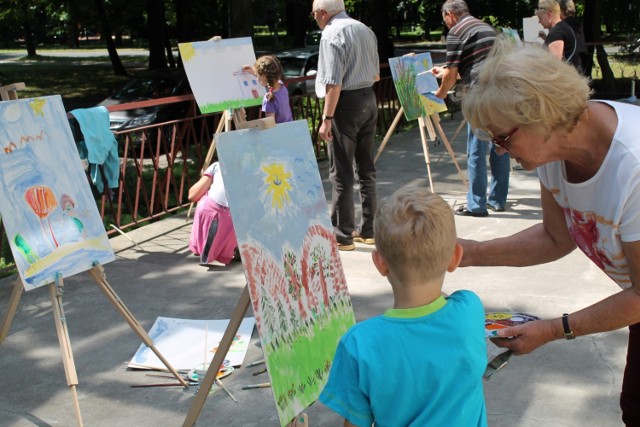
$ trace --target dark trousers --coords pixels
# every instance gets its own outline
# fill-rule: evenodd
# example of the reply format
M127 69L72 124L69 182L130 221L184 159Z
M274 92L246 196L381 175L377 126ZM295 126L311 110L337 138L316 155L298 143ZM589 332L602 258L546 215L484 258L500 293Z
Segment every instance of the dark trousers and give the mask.
M373 220L377 206L376 193L376 171L374 162L375 148L375 137L377 117L377 105L375 95L372 88L361 89L341 92L332 124L333 141L329 142L330 178L332 185L332 202L331 219L339 243L349 244L353 241L352 234L355 229L355 215L353 194L354 178L354 162L355 164L355 174L358 179L362 211L362 218L359 233L365 237L374 237Z
M622 419L626 426L635 427L640 426L640 324L636 324L629 327L629 338L627 356L627 362L624 373L620 402L620 406L622 410Z

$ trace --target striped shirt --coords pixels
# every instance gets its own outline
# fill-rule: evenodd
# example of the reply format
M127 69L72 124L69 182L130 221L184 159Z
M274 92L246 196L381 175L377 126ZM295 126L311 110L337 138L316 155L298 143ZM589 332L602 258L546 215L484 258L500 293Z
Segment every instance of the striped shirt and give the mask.
M463 83L466 84L473 82L477 76L478 69L483 60L486 58L496 39L496 32L491 26L480 20L470 15L465 15L451 29L446 38L446 48L447 52L446 59L448 68L457 67Z
M316 95L322 99L326 93L326 85L340 85L342 90L354 90L373 86L375 76L379 74L379 59L377 51L377 39L372 30L361 22L351 18L343 11L334 16L323 30L319 50L319 61L316 79Z

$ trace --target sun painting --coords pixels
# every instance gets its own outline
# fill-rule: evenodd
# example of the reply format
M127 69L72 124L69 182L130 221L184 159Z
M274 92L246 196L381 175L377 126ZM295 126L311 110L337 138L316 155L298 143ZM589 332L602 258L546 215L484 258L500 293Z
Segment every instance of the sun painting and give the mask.
M286 170L284 164L280 163L271 163L262 167L263 172L265 173L264 186L266 190L265 196L271 197L271 208L273 211L282 212L291 202L290 193L292 189L289 180L293 174Z

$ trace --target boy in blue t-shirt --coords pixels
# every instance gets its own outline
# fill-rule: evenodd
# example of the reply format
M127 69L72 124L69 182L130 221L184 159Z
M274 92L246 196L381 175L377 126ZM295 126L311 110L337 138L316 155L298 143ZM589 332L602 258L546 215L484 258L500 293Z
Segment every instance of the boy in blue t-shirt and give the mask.
M379 204L374 223L376 249L372 253L373 262L380 273L388 279L394 293L394 306L383 314L354 325L340 340L331 369L329 379L318 400L345 418L345 426L426 426L487 426L482 378L487 362L483 307L478 296L469 291L457 291L445 298L441 293L445 273L454 271L460 263L463 250L457 242L454 216L450 207L441 197L415 185L407 185Z

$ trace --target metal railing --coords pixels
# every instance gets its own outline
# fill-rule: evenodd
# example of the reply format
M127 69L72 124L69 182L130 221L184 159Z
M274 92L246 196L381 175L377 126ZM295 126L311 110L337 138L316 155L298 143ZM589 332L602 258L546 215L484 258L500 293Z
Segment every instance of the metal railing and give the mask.
M107 188L106 184L102 193L97 191L95 185L91 185L107 234L114 235L119 230L131 229L162 218L188 207L190 203L187 198L189 187L198 180L222 114L199 114L193 95L185 95L106 107L111 111L126 110L184 102L191 103L188 112L184 118L114 133L118 142L121 162L119 184L117 188ZM317 137L324 102L313 95L302 95L290 98L294 119L304 119L308 121L315 152L318 159L327 158L326 144ZM395 117L399 108L396 92L391 77L384 77L374 85L379 107L378 134L384 135ZM2 223L0 221L0 254L5 260L5 264L12 260ZM260 118L260 107L246 108L247 120ZM303 77L287 80L287 84L310 79L314 77Z

